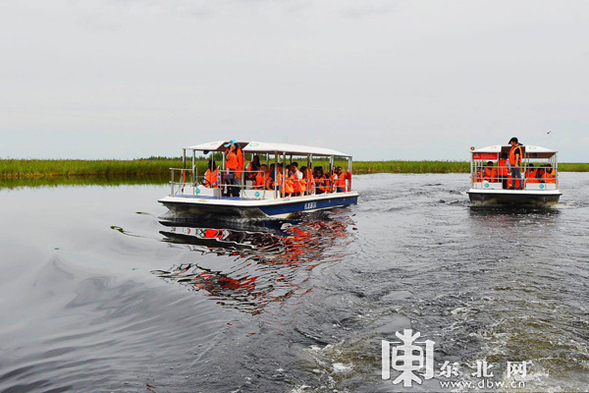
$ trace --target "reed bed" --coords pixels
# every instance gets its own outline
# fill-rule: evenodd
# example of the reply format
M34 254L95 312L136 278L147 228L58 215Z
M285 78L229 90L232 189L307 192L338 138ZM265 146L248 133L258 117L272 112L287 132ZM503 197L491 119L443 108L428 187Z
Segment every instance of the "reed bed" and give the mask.
M148 177L165 179L170 173L169 167L179 168L183 165L180 158L158 158L127 160L40 160L8 159L0 160L0 179L4 180L48 178L55 177L107 177L111 179ZM353 174L394 173L418 174L423 173L467 173L471 170L469 162L463 161L354 161L353 166ZM560 163L559 170L565 172L589 172L589 163ZM206 160L196 160L199 174L203 174L206 170ZM315 160L313 166L323 166L325 170L329 165L328 161ZM347 168L347 161L336 161L336 165ZM304 161L299 163L300 166L305 165Z

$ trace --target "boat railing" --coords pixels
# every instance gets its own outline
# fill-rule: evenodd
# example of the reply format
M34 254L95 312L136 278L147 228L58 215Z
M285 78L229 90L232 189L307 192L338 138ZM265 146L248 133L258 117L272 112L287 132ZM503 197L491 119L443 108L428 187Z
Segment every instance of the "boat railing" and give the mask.
M196 165L191 168L184 169L180 168L171 168L171 195L178 193L184 193L187 186L191 195L204 194L208 197L220 198L229 196L251 198L279 198L295 196L303 196L319 194L329 194L342 192L333 179L314 179L310 182L307 178L299 179L293 179L282 176L282 181L278 183L274 182L274 177L261 170L245 171L225 171L217 170L217 179L213 182L207 178L209 171L199 176ZM343 192L349 191L349 183L347 182ZM205 188L214 191L209 194L204 192ZM295 182L299 182L303 187L295 186Z
M196 187L198 176L198 168L195 164L192 168L170 168L171 174L171 178L170 182L171 188L171 194L169 195L174 195L178 192L184 192L185 186L190 185ZM178 177L175 177L177 173Z
M520 177L513 179L510 166L490 166L483 162L475 162L472 167L471 180L472 188L479 188L483 189L488 188L493 189L497 188L502 189L509 188L546 190L558 188L559 178L558 173L558 169L550 165L545 165L534 166L524 165L520 166ZM501 187L496 186L500 183Z

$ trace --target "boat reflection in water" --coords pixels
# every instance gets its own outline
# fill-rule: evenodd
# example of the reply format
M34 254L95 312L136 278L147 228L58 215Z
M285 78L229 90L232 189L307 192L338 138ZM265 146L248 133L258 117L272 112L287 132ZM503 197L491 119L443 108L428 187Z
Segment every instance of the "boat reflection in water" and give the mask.
M344 257L345 245L350 241L351 221L348 216L318 213L296 220L265 221L200 219L159 221L167 229L159 231L172 247L185 247L198 254L194 262L173 266L168 270L159 270L152 272L169 282L181 283L193 290L202 290L222 305L257 314L270 302L282 301L296 294L309 275L305 274L321 263L340 261Z

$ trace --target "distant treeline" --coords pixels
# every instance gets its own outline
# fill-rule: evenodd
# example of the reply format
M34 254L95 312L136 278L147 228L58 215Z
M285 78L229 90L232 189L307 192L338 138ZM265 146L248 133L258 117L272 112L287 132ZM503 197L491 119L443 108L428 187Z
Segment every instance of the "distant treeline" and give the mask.
M19 179L49 177L99 176L112 178L123 177L162 177L169 176L171 167L178 168L182 167L182 158L150 157L151 158L128 160L42 160L8 159L0 160L0 179ZM392 173L403 173L407 174L424 173L470 173L470 162L462 161L354 161L353 166L353 174ZM589 163L560 163L559 171L578 172L589 172ZM206 171L206 160L200 158L196 162L200 175ZM314 166L328 167L328 162L314 160ZM336 161L336 165L347 168L347 161ZM187 160L187 165L191 165L191 158ZM301 166L306 164L303 162L298 162Z

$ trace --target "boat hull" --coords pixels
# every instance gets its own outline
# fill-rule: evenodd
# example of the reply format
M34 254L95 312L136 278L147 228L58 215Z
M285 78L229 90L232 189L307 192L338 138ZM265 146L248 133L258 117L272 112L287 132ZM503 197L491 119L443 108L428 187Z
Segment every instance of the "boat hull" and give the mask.
M346 206L357 203L358 192L347 192L345 193L327 194L297 197L265 200L244 200L237 198L205 198L189 196L169 196L158 200L177 216L192 216L207 215L228 216L250 218L287 218L302 212L310 212Z
M507 190L480 190L470 189L468 193L471 203L475 204L494 205L492 204L513 205L539 205L544 206L557 204L562 193L558 190L548 191Z

